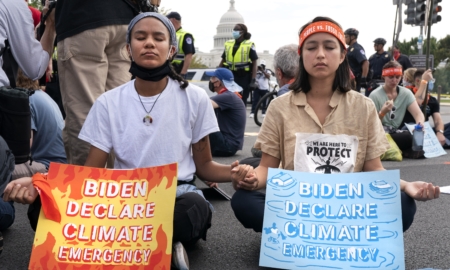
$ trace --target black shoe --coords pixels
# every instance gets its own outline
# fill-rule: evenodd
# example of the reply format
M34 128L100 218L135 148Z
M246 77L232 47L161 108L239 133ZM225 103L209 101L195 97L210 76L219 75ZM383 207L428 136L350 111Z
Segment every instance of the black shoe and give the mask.
M423 150L418 151L414 151L411 149L407 151L403 151L403 157L411 159L421 159L425 158Z

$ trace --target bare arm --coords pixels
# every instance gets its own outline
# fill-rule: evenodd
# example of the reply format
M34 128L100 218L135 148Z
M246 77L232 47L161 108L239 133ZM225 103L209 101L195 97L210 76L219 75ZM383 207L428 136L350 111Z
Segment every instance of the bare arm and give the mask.
M252 64L252 79L255 79L256 78L257 68L257 61L253 61Z
M210 147L209 137L206 136L198 142L192 145L192 149L193 157L196 168L196 175L201 179L205 181L214 182L231 182L231 172L232 166L228 165L224 165L214 162L212 158Z
M54 41L56 36L55 23L55 8L53 8L50 14L45 22L45 30L42 36L40 41L42 46L45 51L47 51L50 57L50 62L53 54L54 45ZM44 9L43 7L43 12L44 14L48 12L48 9L49 1L47 0Z
M220 108L219 107L219 106L215 101L211 100L211 103L214 109Z
M84 166L91 167L100 168L104 168L106 164L107 160L109 154L100 149L96 147L91 145L89 153L85 163Z
M219 67L224 67L224 62L225 62L223 58L222 57L220 64L219 62Z
M192 62L193 54L189 54L185 55L185 57L183 67L181 71L181 74L186 74L191 63Z
M369 69L369 63L366 59L362 64L362 74L361 76L363 77L367 77Z
M408 107L408 111L410 112L414 119L415 119L416 123L424 123L424 116L417 102L412 102Z
M433 117L434 125L436 131L436 135L441 145L443 145L446 143L446 139L443 133L439 132L439 130L444 130L444 125L441 116L439 112L435 112L432 116Z
M430 69L426 71L425 71L421 78L422 79L417 91L415 94L416 99L420 107L420 104L421 106L425 98L425 95L427 91L427 84L432 78L433 80L432 72Z
M439 187L432 184L420 181L409 182L404 180L400 179L400 190L404 192L414 199L417 200L424 201L434 199L439 197L440 191ZM383 166L379 157L374 159L366 161L365 162L362 170L366 172L371 171L380 171L385 170Z
M270 168L279 168L280 159L274 157L267 154L263 152L261 160L259 166L253 170L248 170L247 166L240 166L234 169L232 174L233 186L237 188L249 190L253 190L262 189L266 187L268 170ZM243 172L248 172L244 179L239 175Z

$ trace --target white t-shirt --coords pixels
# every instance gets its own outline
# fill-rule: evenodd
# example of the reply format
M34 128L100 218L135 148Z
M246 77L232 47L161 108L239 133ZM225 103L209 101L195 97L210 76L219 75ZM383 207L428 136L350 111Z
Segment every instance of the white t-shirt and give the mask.
M147 115L138 97L133 80L101 95L94 104L89 113L80 133L79 138L108 153L113 149L116 156L114 167L118 169L125 169L140 168L161 165L178 162L178 180L192 180L196 170L191 149L191 145L208 135L219 130L214 112L205 90L191 84L184 90L180 88L179 83L169 78L167 86L160 96L150 113L154 121L147 127L142 120ZM150 97L140 97L146 110L150 111L158 95Z
M268 90L269 88L269 79L265 77L265 76L262 71L257 71L256 78L256 82L257 80L259 87L257 87L261 90Z

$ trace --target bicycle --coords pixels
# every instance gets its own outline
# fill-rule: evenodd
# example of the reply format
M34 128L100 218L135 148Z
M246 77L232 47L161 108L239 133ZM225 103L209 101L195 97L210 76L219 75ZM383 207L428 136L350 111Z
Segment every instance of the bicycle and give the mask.
M277 97L278 90L278 85L275 85L271 91L270 91L262 97L261 97L256 106L254 114L254 120L256 125L261 126L262 124L262 110L266 111L271 101ZM261 116L261 122L259 119Z

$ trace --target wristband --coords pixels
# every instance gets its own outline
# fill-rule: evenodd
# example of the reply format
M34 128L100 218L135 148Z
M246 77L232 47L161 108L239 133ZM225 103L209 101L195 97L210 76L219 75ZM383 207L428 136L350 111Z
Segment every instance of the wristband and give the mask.
M380 115L382 119L383 118L385 117L385 113L381 113L381 110L379 113L379 117Z
M421 83L423 84L427 84L429 83L425 80L422 80Z

